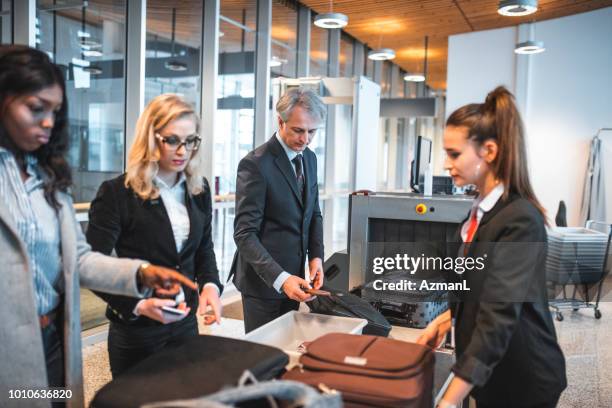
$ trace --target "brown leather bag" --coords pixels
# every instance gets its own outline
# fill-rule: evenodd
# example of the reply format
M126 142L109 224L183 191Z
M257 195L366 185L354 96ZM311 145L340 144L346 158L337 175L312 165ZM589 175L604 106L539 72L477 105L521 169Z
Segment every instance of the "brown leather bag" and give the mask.
M430 348L421 345L375 336L332 333L323 336L308 344L306 353L300 357L300 365L295 367L284 375L283 379L299 381L312 386L322 391L335 390L341 392L346 407L395 407L428 408L432 407L434 353Z

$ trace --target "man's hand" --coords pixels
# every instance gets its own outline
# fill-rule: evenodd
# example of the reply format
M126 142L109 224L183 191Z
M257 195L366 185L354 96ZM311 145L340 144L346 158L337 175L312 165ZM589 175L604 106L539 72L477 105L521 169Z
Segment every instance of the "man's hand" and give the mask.
M197 285L183 275L173 270L164 267L146 264L146 267L139 268L137 276L138 276L138 282L142 285L149 288L156 289L156 293L160 296L172 296L178 293L181 285L183 285L197 291Z
M210 285L203 287L199 300L198 315L204 315L204 322L207 326L215 322L219 324L221 323L222 305L216 288ZM211 307L213 314L205 315L208 305Z
M286 279L282 286L283 292L291 299L300 302L307 301L311 299L312 297L301 289L304 288L311 288L310 284L305 280L297 276L293 275Z
M309 272L310 280L313 285L314 289L319 289L323 286L324 275L323 266L321 258L314 258L309 261Z
M177 306L174 300L170 299L149 298L141 300L137 305L136 309L137 315L145 316L149 318L160 322L164 324L172 323L184 319L189 314L190 308L187 308L184 302ZM176 315L164 312L162 309L163 306L167 306L180 309L185 310L185 315Z

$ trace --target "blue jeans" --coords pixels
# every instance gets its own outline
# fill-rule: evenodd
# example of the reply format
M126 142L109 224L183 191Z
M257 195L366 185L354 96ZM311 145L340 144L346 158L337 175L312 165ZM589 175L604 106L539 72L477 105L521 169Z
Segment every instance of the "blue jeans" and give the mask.
M58 326L61 326L60 321L56 320L43 329L41 329L41 334L44 348L48 385L50 387L65 387L63 343ZM65 402L52 402L52 407L56 408L65 407Z

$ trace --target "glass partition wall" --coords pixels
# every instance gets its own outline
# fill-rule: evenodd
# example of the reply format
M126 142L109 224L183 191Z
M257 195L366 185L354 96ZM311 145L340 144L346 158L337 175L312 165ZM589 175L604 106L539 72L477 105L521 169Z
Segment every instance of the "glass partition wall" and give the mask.
M61 68L67 80L67 97L69 101L70 141L69 161L74 174L73 198L85 211L78 216L86 223L86 207L103 181L115 177L124 171L127 141L132 139L124 132L134 124L126 122L126 117L135 118L141 107L125 104L133 89L137 89L144 105L161 93L179 93L201 113L209 96L203 92L210 83L201 83L208 61L202 57L212 44L203 44L204 27L214 21L218 24L217 67L215 89L216 107L213 124L203 124L210 142L205 148L211 159L209 181L214 192L213 237L222 280L226 279L235 250L233 231L236 172L238 161L254 148L255 96L256 75L268 75L270 79L298 77L298 40L311 76L328 76L332 66L343 77L353 76L356 47L368 47L346 33L336 36L312 23L315 12L310 11L310 25L297 23L306 7L293 0L210 0L215 7L201 0L184 0L173 2L158 0L101 0L79 1L37 0L34 21L14 22L15 0L0 0L0 42L13 43L15 24L27 24L35 35L35 46L47 53ZM327 152L344 152L351 143L351 123L343 123L328 139L325 124L318 132L310 146L317 156L321 207L326 218L326 256L346 247L349 184L351 179L348 154L336 154L332 161ZM394 169L393 178L387 169L385 173L385 188L405 188L407 181L406 155L410 155L412 138L427 125L409 120L399 120L391 126L383 126L385 166ZM364 66L364 74L381 82L384 96L389 96L391 86L395 97L417 95L413 85L403 87L407 92L396 92L402 85L401 75L391 74L392 63L376 64L366 58L358 60ZM83 290L83 315L87 328L103 321L103 303L95 304L94 296ZM266 69L256 68L257 35L270 35L270 60ZM269 10L272 16L270 30L257 30L257 11ZM126 38L140 12L146 17L142 34L135 30ZM274 108L270 102L268 120L275 121ZM218 12L211 21L209 14L218 4ZM142 71L135 75L131 68L140 64ZM329 49L339 50L339 55L330 56ZM350 113L340 112L342 117L350 117Z
M12 43L12 0L0 0L0 44L7 44Z

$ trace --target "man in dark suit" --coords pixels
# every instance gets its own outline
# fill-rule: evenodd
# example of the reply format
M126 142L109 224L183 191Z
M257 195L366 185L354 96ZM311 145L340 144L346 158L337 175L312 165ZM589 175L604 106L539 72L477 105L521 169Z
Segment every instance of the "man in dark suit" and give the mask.
M297 310L299 303L311 298L303 289L311 288L310 283L304 279L304 267L307 255L309 262L309 277L316 290L323 284L323 230L318 191L316 156L308 147L318 128L323 125L326 111L321 99L312 91L294 88L283 95L276 105L279 129L268 141L251 152L240 161L237 173L234 237L237 247L231 270L234 284L242 294L245 327L246 333L292 310Z

